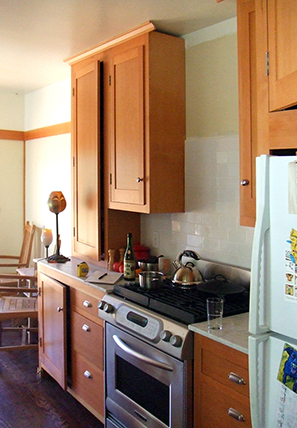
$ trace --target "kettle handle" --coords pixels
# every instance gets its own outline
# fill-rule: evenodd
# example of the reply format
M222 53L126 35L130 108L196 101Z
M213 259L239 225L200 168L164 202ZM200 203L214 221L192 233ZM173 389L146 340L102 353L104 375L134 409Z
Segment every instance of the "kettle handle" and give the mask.
M184 251L178 254L178 261L180 261L182 257L182 256L186 256L187 257L192 258L197 261L201 259L200 255L194 251L190 250L184 250Z

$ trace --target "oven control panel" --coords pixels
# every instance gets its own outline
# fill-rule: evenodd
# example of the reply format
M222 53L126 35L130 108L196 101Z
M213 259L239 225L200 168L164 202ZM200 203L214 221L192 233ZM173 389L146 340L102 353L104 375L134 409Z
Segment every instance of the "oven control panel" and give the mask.
M98 316L113 325L117 325L125 331L129 332L135 336L140 338L160 349L180 359L191 359L193 350L191 334L192 334L186 326L169 319L150 310L139 306L134 303L125 300L111 294L107 294L98 304Z

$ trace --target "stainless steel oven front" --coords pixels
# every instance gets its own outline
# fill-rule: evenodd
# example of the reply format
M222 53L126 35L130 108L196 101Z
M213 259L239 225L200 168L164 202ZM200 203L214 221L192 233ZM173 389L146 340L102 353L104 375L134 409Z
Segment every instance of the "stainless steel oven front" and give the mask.
M117 427L138 428L142 427L159 428L169 427L174 428L190 427L192 415L191 402L188 398L192 391L187 391L187 385L191 384L192 370L192 364L174 358L138 339L117 327L106 323L106 427Z
M112 295L106 295L99 305L99 316L105 320L105 428L192 428L193 346L193 337L187 326Z

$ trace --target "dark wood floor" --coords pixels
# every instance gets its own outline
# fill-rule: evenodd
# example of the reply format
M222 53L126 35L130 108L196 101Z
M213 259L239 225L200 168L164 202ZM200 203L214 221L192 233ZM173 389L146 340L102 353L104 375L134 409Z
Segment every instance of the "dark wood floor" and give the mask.
M24 350L26 351L0 352L0 428L103 428L102 424L67 392L63 391L61 387L50 377L40 379L36 373L38 361L37 350ZM7 343L11 343L10 339L6 339Z

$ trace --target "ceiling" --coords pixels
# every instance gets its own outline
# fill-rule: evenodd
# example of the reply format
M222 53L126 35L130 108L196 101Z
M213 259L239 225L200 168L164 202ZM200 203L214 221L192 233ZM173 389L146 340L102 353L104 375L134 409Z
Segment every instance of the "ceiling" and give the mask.
M121 34L148 21L152 21L158 30L179 36L185 35L236 16L236 0L225 0L218 3L214 0L24 0L0 0L0 15L1 19L0 32L0 91L25 94L70 77L70 67L63 60L95 46L105 41Z

